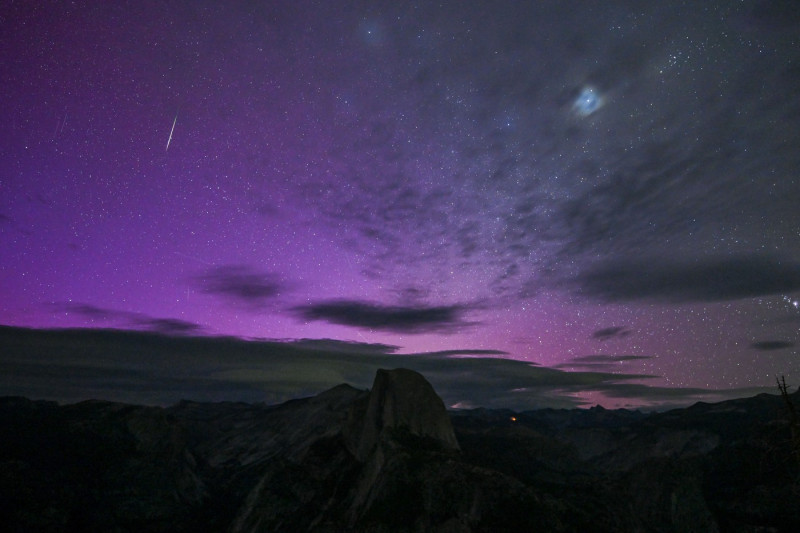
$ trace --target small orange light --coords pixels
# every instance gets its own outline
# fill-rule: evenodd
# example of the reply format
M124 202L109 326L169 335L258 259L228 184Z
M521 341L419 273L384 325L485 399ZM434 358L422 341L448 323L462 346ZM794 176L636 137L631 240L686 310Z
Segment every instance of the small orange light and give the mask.
M511 421L515 421L517 420L516 417L512 416L510 419Z

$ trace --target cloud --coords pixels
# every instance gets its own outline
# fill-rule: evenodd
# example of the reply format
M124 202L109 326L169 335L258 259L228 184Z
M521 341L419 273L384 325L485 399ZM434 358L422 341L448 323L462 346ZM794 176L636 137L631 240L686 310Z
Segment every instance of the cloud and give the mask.
M399 346L380 343L372 343L331 339L290 339L286 340L262 339L267 342L281 342L296 348L329 352L341 352L355 354L362 354L383 355L396 353L400 348ZM460 357L509 355L507 351L487 349L454 349L410 354L403 354L411 356L440 357Z
M631 407L635 408L642 405L661 410L684 407L700 401L709 402L717 402L732 399L752 396L763 393L774 394L774 387L755 387L724 389L679 388L652 386L634 383L609 383L591 389L609 398L628 399Z
M118 311L106 308L102 308L91 304L81 303L63 302L55 306L67 313L75 313L91 320L106 321L129 318L131 313Z
M650 260L610 261L591 267L578 276L576 280L579 292L589 297L605 301L622 301L645 300L679 303L725 301L800 290L800 263L769 256L746 255L683 262L654 258Z
M762 245L785 246L800 224L795 180L774 180L774 175L793 175L798 159L794 145L768 131L796 132L796 104L785 97L796 84L795 70L777 54L739 65L739 73L728 78L730 98L721 99L702 76L689 80L677 74L691 62L671 63L662 43L673 39L659 12L659 24L639 25L629 37L637 42L589 38L602 28L616 25L616 13L577 12L556 17L539 3L528 3L523 17L515 10L497 9L492 16L496 24L515 29L499 36L492 25L474 25L478 37L455 55L449 45L428 48L414 60L416 72L403 72L387 91L400 91L393 102L414 114L416 127L412 133L395 114L386 113L386 91L359 96L360 120L356 130L339 121L322 169L305 171L297 196L342 232L369 271L389 286L401 279L435 279L430 285L449 288L446 275L455 266L464 273L479 269L488 281L479 297L531 295L534 289L551 289L556 277L543 275L547 268L560 272L586 260L649 253L666 245L691 258L707 250ZM575 96L591 84L608 103L600 112L583 120L568 116ZM682 24L699 40L708 23L695 14L678 10L668 16L670 24ZM409 41L395 51L406 57L421 49ZM672 97L653 101L652 94L666 83ZM640 135L644 123L659 125L659 135ZM518 22L532 18L549 22L534 29ZM464 17L479 21L482 14L465 7ZM460 124L459 135L445 135L448 124ZM471 87L463 95L443 87ZM615 135L596 135L600 124ZM430 152L432 138L444 149ZM767 94L760 88L765 82L774 89ZM428 169L434 169L438 179L430 181ZM507 50L501 58L491 50Z
M635 361L651 359L651 356L623 355L616 355L598 354L573 358L569 361L558 365L553 368L562 369L577 369L614 371L619 370L621 364Z
M469 309L464 305L436 306L411 305L403 306L389 306L353 300L331 300L294 308L301 318L308 320L320 320L337 324L373 330L381 330L399 333L425 333L432 332L443 333L454 332L477 323L464 321L462 315Z
M268 203L262 203L257 205L255 209L258 214L268 217L276 217L279 213L279 209L275 205Z
M791 348L795 346L794 342L778 340L772 340L766 341L755 342L750 345L751 348L761 351L771 351L784 349Z
M104 308L90 304L74 302L63 302L54 304L55 308L64 313L74 313L82 316L94 322L117 323L124 326L170 335L182 335L202 333L205 329L198 324L180 319L154 317L141 313Z
M171 318L143 318L136 321L148 330L168 335L184 335L202 332L203 328L199 325L195 323L179 319Z
M624 327L618 327L610 327L601 329L596 331L592 334L592 338L603 341L613 338L618 337L616 338L628 336L631 332Z
M395 353L399 348L398 346L379 343L371 343L330 339L292 339L285 341L287 344L298 348L334 352L341 352L365 354L384 354Z
M80 329L68 330L37 330L0 326L0 389L3 393L70 402L93 398L136 403L168 405L183 399L202 401L239 401L276 403L315 394L344 382L359 388L369 388L377 369L405 367L420 372L429 380L448 406L478 406L522 410L546 407L574 407L582 405L581 392L597 390L630 395L634 404L636 395L622 384L649 379L645 375L591 371L573 372L533 365L523 361L480 356L485 350L452 350L475 357L449 356L442 352L410 354L394 354L391 347L356 342L352 351L344 349L349 343L323 339L316 343L306 340L270 341L250 341L228 337L169 336L158 333L137 331ZM670 390L674 402L688 398L680 389ZM639 397L645 398L651 389L643 385L638 390ZM688 397L694 398L696 391L691 390Z
M791 324L800 323L800 314L791 313L793 314L763 321L763 324Z
M236 304L252 308L262 308L270 301L280 295L285 286L276 275L269 273L260 273L245 265L227 265L209 269L204 275L200 276L195 280L203 292L221 296Z
M508 352L500 350L484 349L455 349L451 350L446 350L427 352L415 355L422 355L430 357L468 357L494 355L508 355ZM533 365L537 365L537 363L528 363Z
M624 362L629 361L650 359L650 356L622 355L588 355L590 356L585 356L574 358L570 361L577 363L590 364L600 364Z
M202 401L237 401L277 403L318 393L345 382L362 390L370 387L377 369L405 367L418 371L428 379L448 406L500 408L523 410L551 407L568 408L586 404L581 394L599 392L608 398L627 398L631 406L681 406L700 400L718 400L744 396L744 390L716 390L655 387L642 384L653 376L594 371L566 371L503 358L477 356L485 350L453 350L460 353L474 353L476 357L447 356L442 353L394 354L392 348L381 344L353 343L354 351L344 349L349 343L326 339L319 340L250 341L229 337L169 336L159 333L137 331L80 329L66 330L39 330L0 326L0 392L71 403L92 398L151 405L171 405L183 399ZM586 356L583 362L625 360L638 356ZM747 393L770 392L771 388L749 389Z

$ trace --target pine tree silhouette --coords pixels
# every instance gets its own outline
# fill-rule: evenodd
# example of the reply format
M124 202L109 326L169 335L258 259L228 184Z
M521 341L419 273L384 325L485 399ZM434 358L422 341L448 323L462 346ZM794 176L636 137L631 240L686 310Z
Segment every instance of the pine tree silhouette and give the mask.
M793 452L799 467L800 465L800 417L790 397L784 376L776 379L781 395L786 405L789 421L791 433L791 441Z

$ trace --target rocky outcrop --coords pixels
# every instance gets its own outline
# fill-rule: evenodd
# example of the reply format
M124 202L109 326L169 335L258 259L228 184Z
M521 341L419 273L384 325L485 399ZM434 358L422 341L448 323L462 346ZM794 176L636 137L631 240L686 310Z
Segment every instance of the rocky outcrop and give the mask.
M267 465L261 478L247 497L231 528L232 532L268 531L290 522L294 530L369 530L370 525L390 521L394 527L412 527L415 522L432 524L430 517L441 512L441 501L420 501L421 489L426 487L429 494L447 494L452 480L464 475L464 466L447 455L460 451L448 413L432 386L418 373L407 369L377 370L371 392L360 395L338 388L292 406L291 419L307 427L316 419L317 430L303 439L294 439L291 451ZM305 433L300 428L287 428L283 431L299 435ZM338 424L319 425L321 419L337 420ZM468 491L467 501L475 496ZM420 468L425 463L432 468ZM464 502L466 509L472 504Z
M458 451L459 447L450 419L443 402L426 379L419 373L407 369L379 370L377 372L368 400L365 413L354 412L349 438L351 449L357 459L365 461L379 444L384 441L410 437L426 441L445 450Z

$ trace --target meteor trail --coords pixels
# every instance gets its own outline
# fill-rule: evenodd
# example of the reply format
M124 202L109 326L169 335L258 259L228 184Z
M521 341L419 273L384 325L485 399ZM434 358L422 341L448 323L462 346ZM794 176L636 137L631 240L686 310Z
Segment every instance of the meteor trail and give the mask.
M166 150L164 151L168 151L171 141L176 123L178 114L176 111L176 115L173 122L169 136L166 146Z
M58 137L63 131L67 118L67 110L65 107L65 114L63 120L56 124L55 137Z

